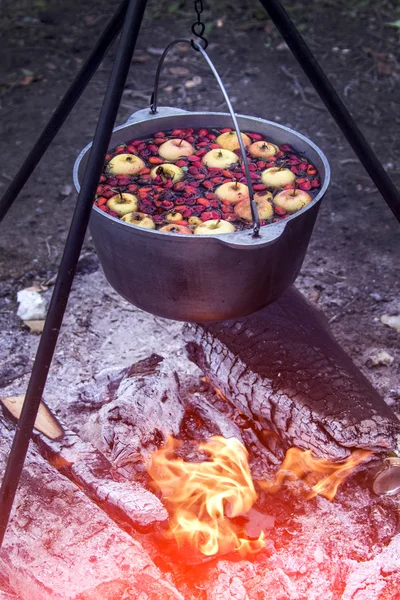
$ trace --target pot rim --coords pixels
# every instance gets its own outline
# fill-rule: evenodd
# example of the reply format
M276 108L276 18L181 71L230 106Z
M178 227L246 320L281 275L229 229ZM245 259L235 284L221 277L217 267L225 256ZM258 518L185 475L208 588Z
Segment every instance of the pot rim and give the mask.
M276 237L282 233L288 223L312 208L322 199L330 183L331 169L328 161L325 155L319 147L307 137L295 130L275 122L258 117L254 117L249 115L237 114L238 118L249 119L258 123L271 125L276 128L292 134L304 141L319 155L325 170L324 182L320 190L311 203L292 215L282 220L262 226L259 233L259 238L253 238L255 243L263 241L263 233L268 237ZM125 222L102 211L93 204L92 209L103 217L110 219L113 225L119 224L120 226L129 227L144 235L160 235L170 239L186 241L190 239L194 240L209 239L218 239L233 243L242 241L248 244L249 233L252 237L252 229L248 229L224 234L180 235L148 229ZM80 192L80 186L78 174L81 161L91 147L92 141L82 149L75 162L73 169L73 179L76 190ZM199 116L217 116L230 117L229 113L193 111L179 111L182 115ZM132 122L127 122L113 129L113 133L138 124L148 122L150 119L143 119ZM156 115L151 118L155 123L155 129L159 130L156 123L163 121L172 115ZM273 235L272 229L276 230Z

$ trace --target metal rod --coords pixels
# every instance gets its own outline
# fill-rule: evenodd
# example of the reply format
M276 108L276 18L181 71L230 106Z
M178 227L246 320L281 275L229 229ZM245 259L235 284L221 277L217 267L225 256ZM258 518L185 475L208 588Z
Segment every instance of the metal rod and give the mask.
M210 68L221 90L228 108L237 135L240 148L249 191L250 205L253 224L253 237L259 237L260 221L256 202L254 198L254 191L244 144L240 134L240 130L235 113L223 83L214 65L208 55L200 44L196 41L184 38L179 38L168 45L161 56L156 71L154 86L150 101L150 111L153 115L157 113L158 100L159 82L164 61L170 49L177 44L182 42L190 44L195 50L200 52Z
M306 43L281 4L279 0L259 0L262 5L281 34L290 49L317 92L359 159L398 221L400 222L400 194L366 139L358 128L354 120L310 50Z
M43 331L35 359L23 407L14 438L0 492L0 546L3 540L27 451L35 420L42 396L59 333L90 215L97 185L100 177L113 128L133 54L147 0L130 0L128 6L117 53L105 95L87 165L70 228Z
M0 224L9 210L55 137L93 76L109 48L121 29L128 4L128 0L122 0L121 4L96 43L84 64L78 73L48 122L43 131L31 150L0 201Z

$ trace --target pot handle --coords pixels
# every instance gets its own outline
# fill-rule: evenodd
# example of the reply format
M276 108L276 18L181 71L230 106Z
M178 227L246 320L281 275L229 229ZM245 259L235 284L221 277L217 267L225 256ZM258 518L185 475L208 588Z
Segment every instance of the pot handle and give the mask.
M160 58L157 68L155 77L154 90L151 97L150 104L150 110L153 115L157 113L158 99L159 81L164 61L167 54L172 47L179 43L187 43L192 46L195 50L199 51L208 64L219 85L229 110L238 139L239 143L248 186L253 224L253 238L259 238L260 222L256 203L254 199L254 194L248 161L246 156L245 147L240 132L236 116L225 88L220 77L208 55L200 44L193 40L182 38L171 42L166 48Z
M154 114L147 109L141 109L137 111L130 115L126 122L124 123L123 127L130 125L138 121L150 120L154 118ZM178 114L186 114L188 111L182 109L169 107L160 107L157 112L160 117L166 117Z

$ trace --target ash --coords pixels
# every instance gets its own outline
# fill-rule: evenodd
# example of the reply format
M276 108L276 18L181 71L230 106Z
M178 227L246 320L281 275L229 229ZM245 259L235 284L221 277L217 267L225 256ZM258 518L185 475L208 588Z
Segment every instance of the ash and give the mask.
M204 459L195 446L212 435L235 436L247 447L254 480L270 477L280 463L284 454L278 438L264 445L262 428L217 394L200 371L186 356L181 324L156 318L129 305L108 287L100 270L77 277L44 398L67 432L62 440L52 441L36 431L30 450L12 518L0 558L0 600L104 600L172 598L192 600L320 600L379 600L400 598L400 542L397 499L380 499L370 492L373 464L359 470L342 485L333 503L320 496L305 502L297 485L286 486L274 496L260 490L258 500L243 522L252 538L263 528L268 536L264 551L244 560L232 554L209 559L175 547L173 542L164 539L169 517L144 468L150 453L162 445L168 433L185 442L180 453L192 463ZM29 361L13 361L13 355L33 357L38 338L18 329L1 348L10 374L3 382L2 397L25 393ZM0 461L4 465L11 443L14 427L7 415L0 419Z

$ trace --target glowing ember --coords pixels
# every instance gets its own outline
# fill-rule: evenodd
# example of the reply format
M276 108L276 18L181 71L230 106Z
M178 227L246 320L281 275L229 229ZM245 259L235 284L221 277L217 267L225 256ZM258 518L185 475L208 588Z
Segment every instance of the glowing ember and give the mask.
M263 549L265 536L263 531L257 540L250 540L240 536L234 523L228 519L245 513L251 508L257 497L249 468L247 451L241 443L234 438L227 439L215 435L207 442L199 444L198 450L208 452L210 459L200 463L190 463L174 456L174 452L182 443L169 437L166 445L151 455L151 462L148 467L148 472L162 492L163 499L170 515L170 531L180 547L187 542L206 556L235 551L243 555Z
M186 543L208 557L218 553L237 552L242 556L259 551L264 547L265 535L262 531L257 540L249 540L232 519L249 511L257 497L248 462L248 453L244 446L234 438L227 439L215 435L208 441L198 445L199 450L208 454L210 459L202 462L187 462L175 455L183 443L169 437L165 446L151 455L147 469L149 474L161 492L170 516L170 534L181 548ZM338 463L313 458L310 451L291 448L287 453L283 463L271 482L258 481L259 486L271 494L277 492L285 481L302 480L307 500L319 494L333 500L339 486L354 470L357 465L366 460L371 453L364 450L357 450L345 461Z

